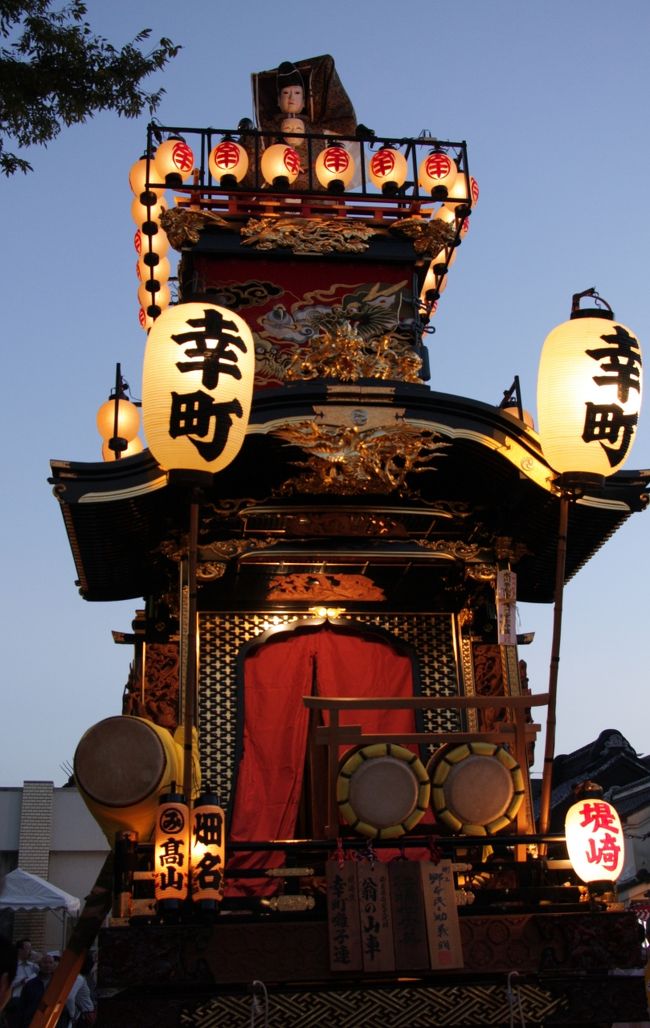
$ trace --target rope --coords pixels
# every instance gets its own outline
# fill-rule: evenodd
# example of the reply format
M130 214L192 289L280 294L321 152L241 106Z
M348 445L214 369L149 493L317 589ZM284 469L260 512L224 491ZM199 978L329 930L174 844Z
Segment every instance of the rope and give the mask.
M252 994L251 1011L250 1028L255 1028L259 1014L263 1016L262 1028L269 1028L269 1006L267 989L264 983L260 980L253 980L251 987Z
M521 1028L525 1028L525 1023L522 999L520 990L513 987L513 980L519 976L517 971L511 971L507 977L507 986L506 991L509 1008L509 1028L514 1028L516 1012L518 1011L518 1020Z

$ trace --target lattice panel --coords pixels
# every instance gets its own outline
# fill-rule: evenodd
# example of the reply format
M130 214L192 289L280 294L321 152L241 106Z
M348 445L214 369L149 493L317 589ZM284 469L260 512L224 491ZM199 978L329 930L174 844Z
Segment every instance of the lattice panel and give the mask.
M199 725L203 781L218 791L222 802L228 802L234 784L238 725L237 660L241 646L272 628L293 624L302 619L302 615L291 613L268 615L243 612L239 613L204 613L199 616L200 647L199 662ZM451 615L423 614L363 613L344 615L343 620L375 627L410 645L417 656L421 694L427 696L454 696L458 694L458 674L456 664L452 619ZM423 730L428 731L462 731L463 723L458 710L423 710Z
M362 1025L380 1025L384 1028L429 1028L433 1025L467 1026L517 1024L543 1024L553 1015L558 1016L567 1005L567 997L557 997L537 986L525 985L513 989L512 1001L509 1001L505 985L468 985L430 988L420 987L376 989L361 988L327 992L308 991L269 994L269 1025L290 1025L295 1028L358 1028ZM265 1023L262 1010L256 1017L252 1016L252 1000L250 996L223 996L182 1012L180 1024L189 1028L237 1028Z

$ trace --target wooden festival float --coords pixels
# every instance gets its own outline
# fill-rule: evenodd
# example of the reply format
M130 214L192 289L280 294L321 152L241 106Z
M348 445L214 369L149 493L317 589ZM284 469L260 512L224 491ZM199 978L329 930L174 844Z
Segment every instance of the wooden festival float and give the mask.
M496 405L431 390L425 341L442 292L479 197L464 142L382 137L360 124L328 56L252 76L256 119L225 130L150 125L144 154L131 170L142 327L148 332L141 405L148 449L137 440L138 414L119 370L108 404L103 463L52 462L52 477L85 600L143 599L129 632L114 635L135 652L121 713L88 729L75 752L75 780L113 849L37 1019L49 1025L99 924L100 1025L361 1025L499 1024L523 1015L527 1023L606 1023L646 1016L636 917L617 904L611 880L598 888L581 883L567 859L563 825L549 824L550 740L538 816L529 772L540 721L555 714L555 688L531 694L515 625L515 602L557 603L559 589L647 499L648 474L626 471L569 482L547 460L515 382ZM619 861L617 828L602 814L592 862L609 872ZM636 419L620 407L620 442L629 445ZM632 341L626 351L632 382L640 367ZM172 297L169 256L180 253ZM588 444L604 452L616 433ZM562 510L569 532L557 533Z

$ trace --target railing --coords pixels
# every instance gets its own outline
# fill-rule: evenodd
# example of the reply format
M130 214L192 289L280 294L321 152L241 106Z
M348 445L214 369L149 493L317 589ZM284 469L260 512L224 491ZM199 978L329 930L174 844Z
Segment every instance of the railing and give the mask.
M155 190L169 184L156 179L155 152L165 136L179 137L191 148L193 159L193 176L174 188L179 204L231 214L250 214L269 207L296 213L296 198L300 197L301 213L360 217L368 219L389 219L410 217L416 214L433 217L445 196L434 196L419 183L419 167L427 155L433 151L450 156L458 168L456 192L453 199L459 225L471 211L473 201L466 142L443 141L431 138L382 137L363 132L362 136L336 136L320 133L308 133L286 136L287 140L300 140L295 150L302 156L299 183L276 186L266 181L261 171L261 158L265 148L285 140L276 132L265 132L254 129L227 129L163 126L153 123L148 126L146 153L150 155L149 185ZM320 184L315 169L318 153L334 143L344 148L352 155L357 169L351 186L328 191ZM216 181L210 170L210 154L223 141L233 141L245 149L249 160L248 172L241 182L228 181L225 186ZM406 159L407 177L397 188L381 189L372 183L369 164L378 151L387 148L398 151Z

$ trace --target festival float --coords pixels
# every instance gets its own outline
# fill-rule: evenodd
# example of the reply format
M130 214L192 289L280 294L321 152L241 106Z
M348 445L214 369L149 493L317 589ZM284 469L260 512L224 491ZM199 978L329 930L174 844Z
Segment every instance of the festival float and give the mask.
M254 114L228 130L151 125L130 174L138 278L133 289L143 335L143 384L135 402L117 368L115 387L102 411L103 463L52 461L52 481L76 564L81 595L89 601L135 600L133 630L113 635L134 654L121 712L87 729L74 756L75 782L113 849L34 1023L53 1024L85 951L98 933L101 1025L391 1025L538 1023L590 1024L643 1018L646 1010L637 919L616 902L615 881L623 862L622 830L616 814L591 782L572 813L571 842L550 818L561 588L647 499L648 474L622 469L636 430L641 390L640 344L593 289L574 296L571 317L548 338L540 370L539 433L522 405L517 377L496 405L430 389L427 341L452 266L462 255L479 197L464 141L384 137L360 123L329 55L252 75ZM557 605L547 691L530 691L515 618L516 601ZM547 721L541 796L533 795L530 772L536 736ZM588 867L579 878L571 863L581 851Z

